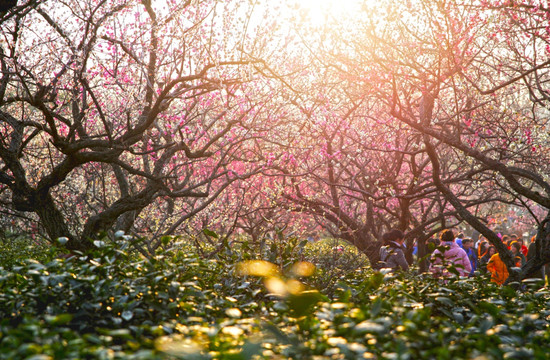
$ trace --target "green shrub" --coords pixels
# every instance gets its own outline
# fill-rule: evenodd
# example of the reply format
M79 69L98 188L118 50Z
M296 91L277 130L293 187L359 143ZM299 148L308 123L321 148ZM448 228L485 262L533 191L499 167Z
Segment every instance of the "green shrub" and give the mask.
M368 271L369 263L368 258L355 247L345 242L334 239L325 239L320 241L312 243L308 243L305 247L305 254L304 259L316 265L317 269L316 274L307 280L308 284L317 289L322 289L325 294L332 296L338 286L339 282L346 282L358 277L362 278L365 272Z
M3 233L0 237L0 266L6 269L10 269L19 262L26 259L33 259L42 262L50 261L56 254L56 250L48 243L42 239L33 239L28 236L10 233Z
M360 267L361 261L351 264L356 255L344 248L342 256L332 260L332 247L321 244L303 244L297 239L278 248L268 248L263 256L276 255L272 266L259 254L252 252L245 243L229 244L212 259L200 259L185 242L177 242L152 258L145 258L132 251L132 242L124 239L112 240L95 241L96 250L67 259L14 261L14 267L0 269L0 359L251 359L255 358L376 359L468 359L482 356L487 359L545 359L550 349L550 294L545 290L519 292L509 287L497 287L486 278L437 280L425 275L383 273ZM267 270L243 271L243 266L261 260ZM312 283L327 281L327 274L339 274L324 287L313 288ZM311 266L299 261L317 262L317 273L311 277ZM527 280L523 287L531 287Z

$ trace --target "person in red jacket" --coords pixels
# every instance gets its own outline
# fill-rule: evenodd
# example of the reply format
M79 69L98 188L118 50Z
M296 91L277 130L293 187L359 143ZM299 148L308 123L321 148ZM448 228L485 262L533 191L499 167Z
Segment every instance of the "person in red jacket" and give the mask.
M526 258L528 253L528 248L525 244L523 239L519 238L517 240L520 245L521 248L520 249L521 252Z

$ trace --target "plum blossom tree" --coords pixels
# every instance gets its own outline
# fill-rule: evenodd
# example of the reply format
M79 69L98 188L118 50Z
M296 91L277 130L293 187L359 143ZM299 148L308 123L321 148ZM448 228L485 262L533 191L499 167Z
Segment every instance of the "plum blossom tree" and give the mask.
M193 240L199 252L206 257L210 257L225 249L227 245L233 245L237 243L245 244L262 254L275 242L285 243L288 239L298 239L303 240L309 237L318 235L323 229L308 213L299 214L280 205L279 177L268 174L262 174L231 184L213 203L209 208L202 211L188 221L181 228L182 232L189 238ZM197 229L208 229L198 233Z
M299 136L307 140L290 151L293 162L281 158L277 165L284 176L280 188L279 203L286 208L315 215L320 223L335 236L346 240L363 250L373 262L377 261L379 241L383 233L395 227L408 232L408 244L411 251L414 239L421 243L442 229L458 225L462 220L447 200L437 190L430 176L432 165L421 145L421 139L397 123L384 123L378 120L384 117L372 102L369 106L366 99L358 106L336 108L328 102L303 114L308 119ZM445 166L451 176L446 180L465 196L473 199L466 204L467 208L478 207L497 195L491 191L482 196L481 191L461 184L467 182L480 171L466 164L461 168L449 161Z
M293 53L300 56L292 61L270 61L270 74L281 82L286 90L285 100L288 104L286 116L293 119L295 123L277 137L279 155L272 167L281 174L278 199L280 206L302 213L313 215L321 225L335 236L346 240L362 249L373 262L377 261L380 235L395 226L409 233L409 249L412 253L413 239L421 244L439 230L459 224L462 220L448 201L435 187L431 175L432 164L423 146L422 136L398 121L391 119L386 102L379 100L386 90L392 97L392 88L387 86L390 74L387 69L374 67L373 55L360 53L376 49L377 44L355 40L358 23L350 22L349 26L338 21L320 29L296 27L297 37L291 48ZM450 176L445 182L453 185L462 196L471 198L465 207L478 209L491 199L503 199L501 195L464 185L474 176L483 176L479 170L467 162L458 163L449 151L445 164ZM300 75L293 78L284 75L291 73Z
M266 130L261 104L269 89L256 75L251 59L242 50L255 53L260 40L255 34L255 25L238 19L248 10L248 3L211 1L87 0L58 2L30 1L5 17L0 27L2 42L0 46L0 177L1 209L4 215L24 217L37 223L50 240L66 237L68 249L84 250L92 246L90 240L105 230L144 231L165 234L174 233L185 220L204 209L230 184L258 172L264 157L257 146ZM151 242L148 249L153 251L157 243Z
M537 255L518 272L512 270L510 280L524 279L550 259L549 219L537 216L537 207L549 208L549 183L547 177L547 91L548 11L542 3L535 1L485 1L477 3L454 1L411 1L404 4L386 4L369 9L371 16L348 32L341 31L331 39L331 44L341 44L339 49L334 49L333 61L343 74L353 75L369 89L375 81L376 93L369 93L384 107L385 121L401 123L413 136L420 136L420 150L430 161L424 169L437 190L456 210L458 218L466 221L494 244L509 268L514 268L514 258L492 228L469 207L473 201L504 203L524 208L532 215L534 224L538 224Z

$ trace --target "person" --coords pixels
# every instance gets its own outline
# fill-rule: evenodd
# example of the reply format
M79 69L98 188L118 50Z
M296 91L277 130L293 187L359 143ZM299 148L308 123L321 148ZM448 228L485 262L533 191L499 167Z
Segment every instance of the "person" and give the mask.
M478 254L478 259L481 259L486 253L488 249L489 245L488 241L484 239L479 241L477 249L478 251L477 256Z
M524 255L521 252L521 246L518 241L513 241L511 244L511 251L515 259L517 268L518 267L522 267L526 263L526 259Z
M495 246L491 245L490 245L485 252L481 258L479 262L479 268L485 271L487 270L487 265L491 257L495 254L496 254L496 250Z
M442 254L440 250L436 249L432 255L432 261L430 267L430 271L436 276L451 276L450 272L444 265L450 262L457 269L459 276L468 276L472 270L470 261L465 251L456 244L454 233L450 228L442 232L440 236L441 244L449 248Z
M490 258L487 264L487 269L491 274L491 281L499 285L501 285L505 282L509 275L508 269L504 263L501 259L499 253L497 252Z
M462 247L462 243L464 236L464 234L463 233L459 233L456 237L455 241L458 246L462 248L463 246Z
M528 247L524 244L524 240L521 238L520 238L517 240L521 247L521 253L526 257L527 257L528 251Z
M380 247L380 267L406 271L409 269L409 265L405 257L403 244L404 242L404 235L402 231L394 229L383 235L384 246Z
M476 252L472 247L473 245L473 240L470 238L464 238L462 241L462 246L467 255L471 265L471 271L469 275L473 277L475 271L477 270L477 264L478 260Z
M483 263L487 264L490 259L497 251L496 252L496 247L492 245L488 245L487 249L485 251L482 255L479 262L480 264Z
M503 244L505 244L508 248L509 250L510 246L510 237L507 235L502 235L502 238L499 239L501 239Z

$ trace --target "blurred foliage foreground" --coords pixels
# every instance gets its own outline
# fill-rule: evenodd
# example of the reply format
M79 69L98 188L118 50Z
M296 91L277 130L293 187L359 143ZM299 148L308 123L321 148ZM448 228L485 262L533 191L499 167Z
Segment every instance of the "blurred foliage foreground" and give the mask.
M245 242L228 244L211 259L201 260L192 247L174 239L164 239L166 249L154 257L146 258L132 250L132 240L121 237L115 240L98 240L94 252L66 258L59 257L55 248L36 250L37 244L22 246L22 240L2 243L3 253L0 274L0 359L345 359L523 359L546 359L550 350L550 294L544 289L533 289L534 283L527 281L520 291L491 284L486 276L470 279L451 279L441 283L427 275L377 273L366 266L364 258L349 247L331 242L308 243L292 239L277 240L258 249Z

